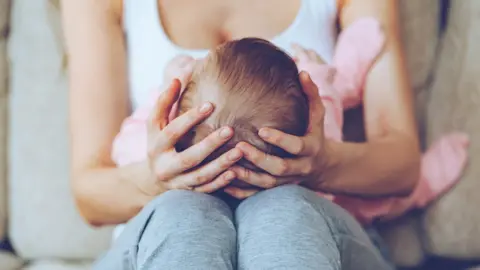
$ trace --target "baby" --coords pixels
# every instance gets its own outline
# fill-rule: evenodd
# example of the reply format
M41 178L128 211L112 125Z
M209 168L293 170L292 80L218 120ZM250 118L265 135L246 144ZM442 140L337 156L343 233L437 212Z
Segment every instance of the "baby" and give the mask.
M236 142L245 141L265 152L282 157L289 157L288 153L279 148L264 142L257 134L259 127L270 127L298 136L305 135L308 122L308 103L300 84L298 74L300 70L307 70L318 87L325 107L325 136L330 139L342 141L343 109L358 105L362 99L362 91L365 78L372 64L382 49L384 38L377 21L368 18L359 20L340 35L332 64L326 65L300 55L295 61L284 52L265 40L250 38L229 42L212 51L205 59L197 61L191 78L187 78L182 71L183 61L180 57L167 66L166 81L178 77L185 82L189 81L182 93L177 105L172 111L172 116L184 113L189 109L206 101L210 101L217 105L212 115L181 139L177 145L177 150L181 151L203 139L214 130L225 125L233 127L235 131L234 137L222 147L210 155L204 162L208 162L235 146ZM466 160L466 140L463 135L454 134L443 138L430 149L422 160L422 175L414 192L408 198L391 198L371 200L342 196L325 196L348 210L361 222L370 223L379 218L398 216L410 209L424 206L450 188L458 179ZM151 103L135 111L133 115L124 122L121 132L114 141L112 158L119 166L146 159L146 122L155 100L159 93L155 93ZM239 165L255 171L262 170L245 160L240 160Z
M215 130L223 126L230 126L235 130L234 137L221 147L212 153L204 162L208 162L218 157L242 141L248 142L264 152L281 157L289 157L289 153L278 147L267 143L258 136L258 130L263 127L271 127L293 135L301 136L305 134L309 117L308 102L300 84L297 67L294 61L284 52L265 40L254 38L247 38L224 44L209 54L207 58L197 64L190 80L179 99L177 115L181 115L199 104L209 101L216 105L214 112L202 123L197 126L182 138L177 145L177 150L182 151L202 140ZM237 164L258 172L262 170L243 158Z

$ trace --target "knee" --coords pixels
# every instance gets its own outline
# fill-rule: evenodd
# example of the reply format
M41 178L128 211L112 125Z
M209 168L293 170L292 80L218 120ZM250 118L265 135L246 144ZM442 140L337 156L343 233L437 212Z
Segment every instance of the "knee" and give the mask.
M231 211L225 203L210 195L194 192L176 190L167 192L159 196L147 205L140 215L139 219L133 224L138 231L134 234L137 250L136 262L140 269L151 269L146 266L161 263L154 266L167 269L177 269L167 265L180 263L189 256L197 256L202 253L205 258L215 258L218 254L231 255L236 246L236 230L234 225ZM210 250L204 250L207 245Z
M269 208L282 209L286 210L299 207L304 208L306 204L310 204L314 201L321 204L326 203L326 200L321 199L315 192L297 185L284 185L257 193L257 194L244 200L241 205L242 208L248 208L250 211L254 209L262 209Z
M321 226L322 223L326 225L329 223L333 212L335 212L333 203L319 196L313 191L297 185L286 185L263 191L249 198L242 202L237 211L237 220L249 220L249 222L273 222L269 219L276 219L281 220L282 224L286 225L290 224L303 223L307 220L315 219L317 226Z
M231 210L224 202L210 195L196 192L180 190L172 190L162 194L156 198L146 206L147 210L150 214L149 220L147 225L148 229L161 230L166 233L181 234L200 234L208 232L214 228L227 235L235 237L235 229Z

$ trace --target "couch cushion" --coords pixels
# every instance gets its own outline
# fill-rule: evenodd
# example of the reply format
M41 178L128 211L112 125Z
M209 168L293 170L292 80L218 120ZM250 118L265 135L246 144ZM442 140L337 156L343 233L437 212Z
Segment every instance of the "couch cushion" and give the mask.
M443 133L453 130L463 130L468 132L472 141L470 147L470 161L460 183L450 192L430 208L424 218L424 229L425 241L428 251L436 255L463 258L473 258L480 259L480 215L478 209L480 202L480 165L480 105L480 0L463 0L461 1L451 1L450 17L446 33L442 43L442 49L428 106L428 141L432 141Z
M11 61L10 106L9 160L10 232L12 243L17 251L23 258L30 259L50 257L72 259L90 259L99 255L108 245L111 238L110 229L93 230L84 223L76 211L70 190L69 173L68 119L67 100L68 91L65 75L62 69L62 52L58 48L51 25L52 21L47 19L48 9L48 1L15 0L13 4L11 37L9 41L9 50Z
M0 251L0 262L1 270L18 270L22 267L23 263L21 259L8 252Z
M412 84L413 89L416 95L416 112L420 135L423 141L424 134L423 127L425 124L425 116L424 105L427 99L432 68L435 63L435 57L437 48L439 27L440 4L438 0L404 0L399 2L400 6L402 29L402 35L407 61L407 65ZM391 250L393 259L397 265L406 266L413 266L419 263L423 260L423 249L418 237L416 222L412 216L398 221L389 226L381 228L381 233Z
M24 270L88 270L92 268L91 262L66 262L58 261L50 260L52 261L46 260L42 260L38 261L35 261L21 269Z
M424 0L420 1L412 0L399 1L402 27L402 36L404 43L404 48L407 58L408 69L412 84L415 90L419 91L423 89L429 81L435 60L439 28L439 23L440 7L439 0Z
M0 38L4 37L7 35L8 31L8 27L10 8L10 0L0 0Z
M2 242L6 234L7 216L7 152L7 106L8 102L6 97L0 95L0 242ZM1 48L1 42L0 45Z
M419 130L422 141L425 135L423 128L425 125L425 112L424 107L430 82L438 45L439 22L440 10L440 0L424 0L420 1L414 0L404 0L399 2L400 6L402 29L402 35L406 57L409 75L416 98L416 113Z
M6 100L7 90L7 81L8 73L7 68L8 66L6 54L6 38L8 33L9 9L10 11L9 4L10 0L0 0L0 241L4 238L6 230L7 206L7 196L6 185L7 181L6 162L6 145L7 141L6 137L7 133L7 104Z
M387 245L390 249L390 254L393 261L396 265L404 267L414 267L419 265L424 261L425 256L420 237L419 238L418 229L419 225L417 215L412 214L401 218L388 224L384 224L379 227L379 232Z

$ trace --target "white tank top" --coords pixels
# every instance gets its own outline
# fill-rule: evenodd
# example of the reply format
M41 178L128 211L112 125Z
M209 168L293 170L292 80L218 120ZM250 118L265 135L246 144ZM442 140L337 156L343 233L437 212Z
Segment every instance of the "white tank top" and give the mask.
M126 34L128 53L129 84L132 106L134 108L146 101L151 90L158 87L162 84L162 76L164 68L169 60L180 54L186 54L198 59L207 55L208 50L198 50L184 49L174 44L166 34L162 26L159 13L157 0L124 0L124 29ZM302 0L301 5L296 17L289 27L270 41L291 54L291 43L297 43L305 48L314 49L327 63L331 60L336 39L336 0Z
M207 56L208 50L198 50L184 49L174 44L168 37L163 29L158 11L158 0L124 0L124 6L123 23L126 34L128 53L129 85L132 108L135 109L139 104L143 104L151 96L150 91L162 85L162 77L163 71L169 60L180 54L186 54L198 59ZM315 50L327 63L331 61L336 39L336 0L302 0L301 5L296 17L289 27L270 41L291 54L291 43L297 43L305 48ZM114 232L114 239L123 231L123 225L119 225Z

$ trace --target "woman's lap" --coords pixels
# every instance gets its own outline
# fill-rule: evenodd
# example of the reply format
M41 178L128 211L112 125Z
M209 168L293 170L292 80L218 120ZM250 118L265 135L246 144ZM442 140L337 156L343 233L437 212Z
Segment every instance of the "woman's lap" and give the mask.
M341 208L319 197L313 192L298 186L288 185L261 192L233 207L236 213L222 200L214 196L186 191L170 191L158 197L128 223L125 229L106 255L98 261L95 269L107 270L114 269L260 269L390 269L359 224Z

